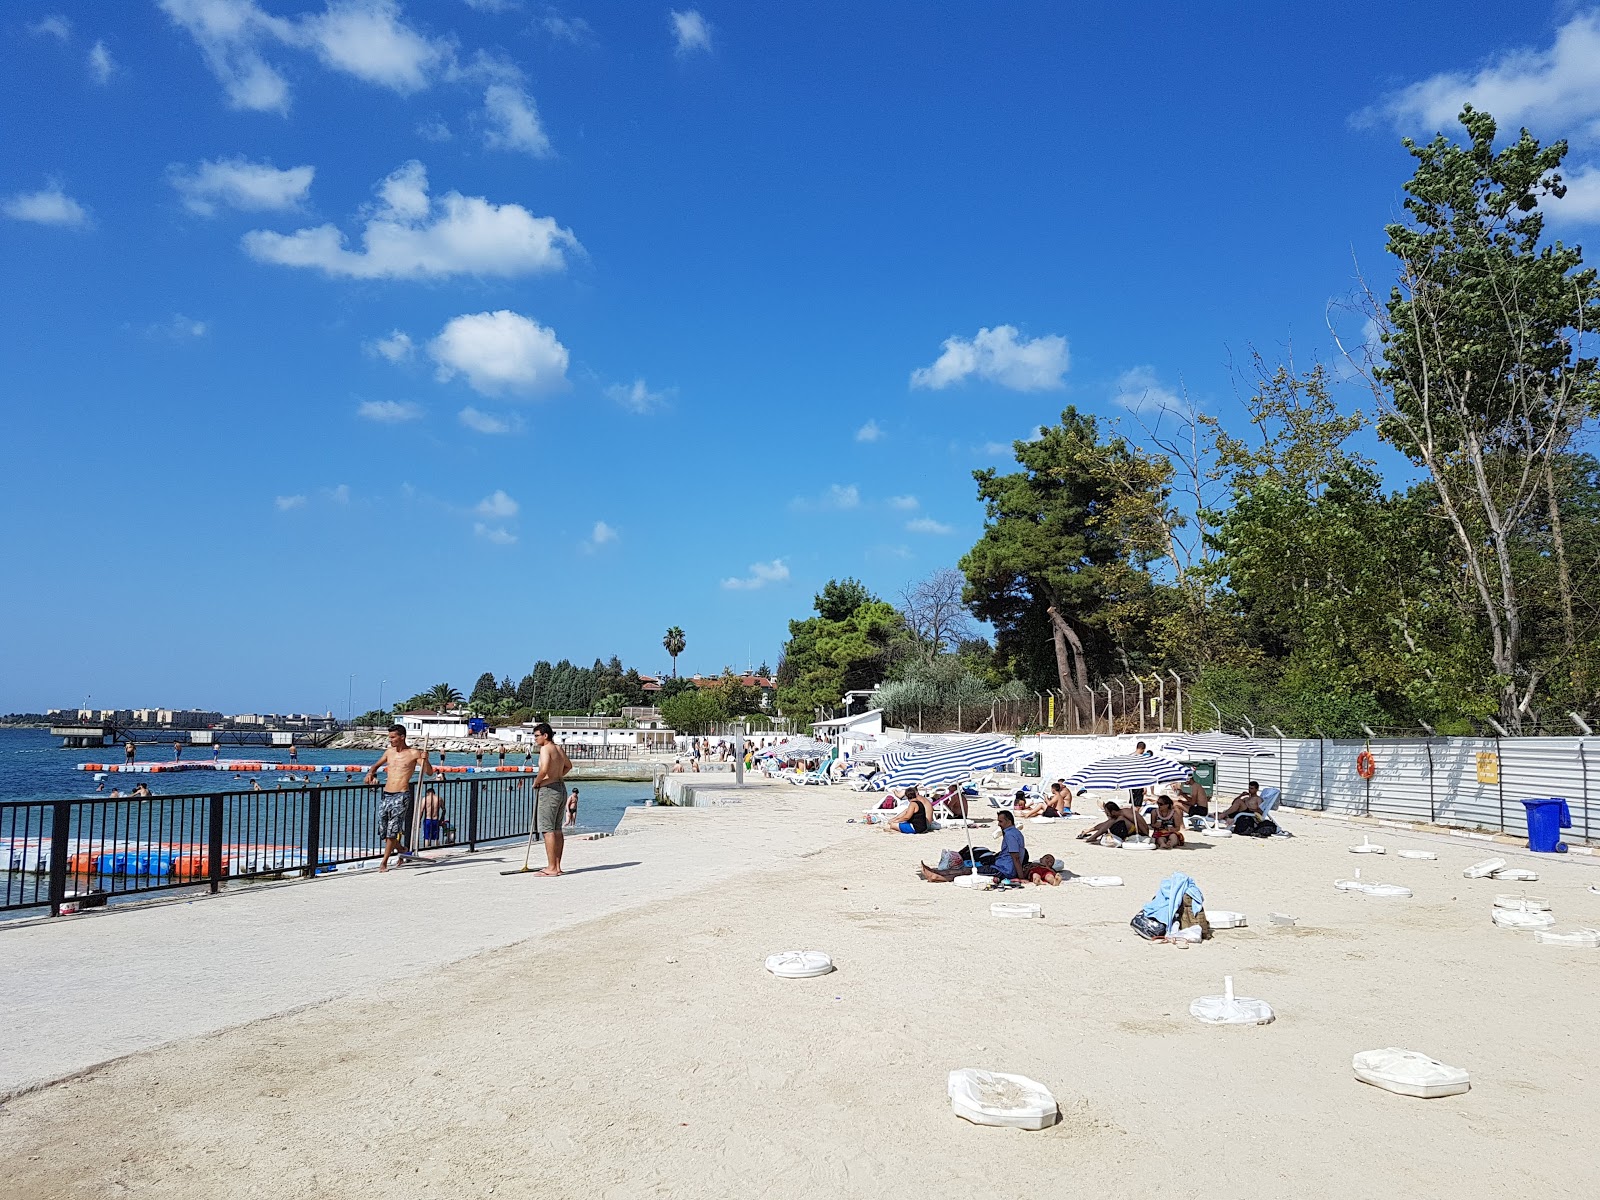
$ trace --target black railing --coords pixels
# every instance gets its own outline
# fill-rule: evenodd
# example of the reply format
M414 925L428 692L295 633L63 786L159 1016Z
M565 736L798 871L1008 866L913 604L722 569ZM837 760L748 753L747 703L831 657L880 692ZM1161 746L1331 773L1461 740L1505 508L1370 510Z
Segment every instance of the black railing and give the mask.
M0 803L0 913L47 907L53 915L134 895L200 888L216 893L226 882L313 875L382 857L379 827L380 790L373 785L301 785L256 791ZM479 778L442 778L416 790L407 844L414 850L454 844L467 847L528 836L533 790L531 777L510 775ZM438 825L424 824L425 799L430 789L440 799Z

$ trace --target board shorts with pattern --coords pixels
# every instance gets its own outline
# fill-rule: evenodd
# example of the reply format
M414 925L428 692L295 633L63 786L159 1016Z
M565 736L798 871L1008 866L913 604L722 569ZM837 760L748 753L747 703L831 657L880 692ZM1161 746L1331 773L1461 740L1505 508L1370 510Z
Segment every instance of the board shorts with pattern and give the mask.
M383 792L379 817L380 837L387 839L402 839L406 837L408 829L408 820L412 796L412 789L408 788L401 793Z

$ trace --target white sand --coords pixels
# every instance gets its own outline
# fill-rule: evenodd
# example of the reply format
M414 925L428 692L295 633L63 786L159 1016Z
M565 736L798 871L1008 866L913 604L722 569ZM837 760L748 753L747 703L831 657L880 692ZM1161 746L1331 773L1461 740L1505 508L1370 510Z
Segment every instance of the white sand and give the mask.
M1064 853L1072 871L1124 876L1124 889L1029 889L1046 919L1002 922L987 913L992 896L914 880L915 859L959 840L948 833L915 839L839 824L840 798L799 792L843 842L834 848L477 956L298 1012L139 1054L6 1104L0 1124L9 1159L0 1196L479 1196L718 1197L1048 1195L1113 1197L1590 1196L1599 1193L1600 1045L1590 1023L1600 952L1555 949L1490 924L1491 900L1505 885L1460 878L1478 848L1385 830L1388 858L1352 859L1350 827L1287 814L1296 839L1220 841L1211 849L1135 854L1071 844L1069 827L1026 827L1034 852ZM976 1128L950 1115L943 1079L958 1065L1014 1071L1045 1082L1062 1102L1064 1122L1042 1133ZM1247 912L1253 924L1190 950L1141 942L1126 923L1167 871L1193 873L1213 905ZM1470 1094L1432 1102L1395 1097L1352 1079L1350 1055L1387 1044L1417 1049L1473 1072ZM1595 865L1537 856L1561 925L1600 925ZM1279 1013L1266 1028L1207 1028L1186 1015L1191 998L1219 991L1224 973ZM824 948L840 969L818 980L779 981L761 969L765 954L788 948ZM1415 888L1413 900L1380 900L1334 891L1352 869ZM761 824L749 806L690 818ZM1402 844L1438 849L1437 863L1394 858ZM1296 928L1268 927L1271 909L1297 914Z

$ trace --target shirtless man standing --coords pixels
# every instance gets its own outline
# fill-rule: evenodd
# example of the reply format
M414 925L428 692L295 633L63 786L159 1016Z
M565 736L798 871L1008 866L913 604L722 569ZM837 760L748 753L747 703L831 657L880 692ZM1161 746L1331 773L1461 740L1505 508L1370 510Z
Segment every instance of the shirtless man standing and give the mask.
M407 745L405 728L395 723L388 730L389 749L368 770L364 778L366 785L374 784L380 768L386 771L380 814L380 835L384 840L384 849L379 868L380 872L387 871L390 856L399 849L408 828L413 790L410 782L419 765L425 778L434 774L426 752Z
M562 822L566 807L567 791L564 781L572 768L571 760L554 741L552 727L545 721L534 726L534 740L539 749L539 762L534 781L534 831L542 835L547 857L547 866L537 874L548 876L562 875L561 862L564 845Z

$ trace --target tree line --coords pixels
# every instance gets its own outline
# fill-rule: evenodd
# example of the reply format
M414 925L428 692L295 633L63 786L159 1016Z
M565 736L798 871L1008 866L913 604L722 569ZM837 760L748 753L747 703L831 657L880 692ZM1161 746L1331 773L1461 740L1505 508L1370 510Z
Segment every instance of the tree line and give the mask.
M879 702L1052 690L1086 729L1097 689L1112 678L1177 671L1185 680L1191 708L1306 735L1359 736L1364 728L1574 732L1568 713L1593 713L1600 684L1600 465L1588 449L1600 407L1596 341L1600 286L1578 247L1545 237L1543 202L1563 196L1564 141L1542 146L1527 130L1498 150L1493 117L1464 108L1462 140L1404 141L1415 162L1402 221L1385 226L1394 276L1381 287L1363 282L1350 303L1331 314L1341 355L1336 367L1252 358L1242 373L1246 422L1234 429L1184 399L1137 415L1131 433L1070 407L1034 440L1014 443L1016 470L974 472L985 531L951 574L919 583L896 606L837 580L815 598L816 616L793 622L778 677L780 707L797 715L836 705L845 691L886 682ZM1391 483L1372 456L1373 436L1407 465ZM972 616L993 627L993 645L970 634ZM1359 325L1359 338L1339 338L1339 323Z

